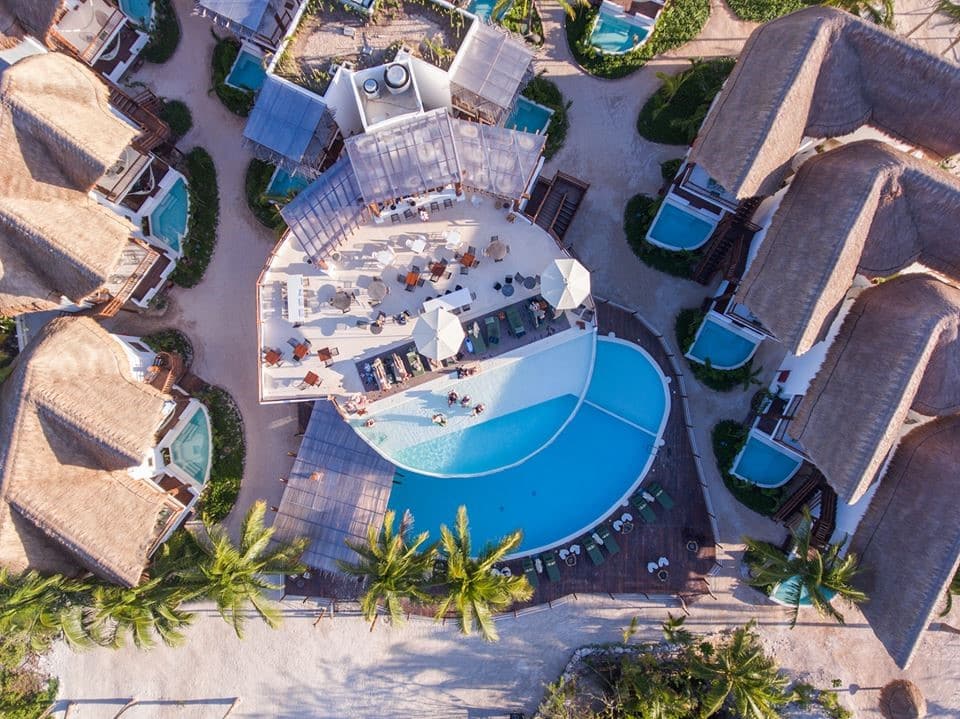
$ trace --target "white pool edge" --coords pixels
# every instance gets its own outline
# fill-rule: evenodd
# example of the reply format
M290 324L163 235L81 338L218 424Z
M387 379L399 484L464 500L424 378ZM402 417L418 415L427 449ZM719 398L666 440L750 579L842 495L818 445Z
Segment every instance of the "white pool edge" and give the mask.
M691 205L671 194L667 194L664 199L648 229L645 238L650 243L663 249L674 252L691 251L697 250L707 243L723 215L717 216L699 211ZM696 245L689 247L680 247L665 244L653 238L651 233L661 216L664 208L668 204L685 213L702 220L711 223L711 228L702 241Z
M761 488L771 489L781 487L790 481L803 464L804 458L798 453L779 443L775 443L766 435L753 429L748 432L747 439L743 446L734 459L731 465L730 474L740 480ZM751 437L752 437L787 456L794 458L798 461L796 466L783 481L773 485L760 484L737 473L734 469L738 464L742 456Z
M719 370L731 370L740 368L752 359L765 338L757 333L747 330L714 310L710 310L706 314L696 333L688 351L684 353L684 357L706 367L706 362L702 359L691 354L699 339L704 326L709 320L744 338L754 342L753 348L747 357L737 365L718 365L711 363L711 368Z

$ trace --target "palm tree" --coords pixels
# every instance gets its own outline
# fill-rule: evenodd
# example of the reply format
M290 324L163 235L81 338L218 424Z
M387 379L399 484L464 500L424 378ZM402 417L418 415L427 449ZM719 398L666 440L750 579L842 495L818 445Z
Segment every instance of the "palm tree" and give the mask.
M893 29L894 9L894 0L881 0L878 6L867 0L825 0L820 4L844 10L858 17L869 20L886 28Z
M278 627L280 619L279 609L265 598L264 592L281 588L263 578L268 574L298 573L306 568L298 561L308 543L307 538L299 538L288 544L269 545L275 529L264 527L265 503L261 500L253 504L243 520L239 545L235 545L222 524L207 526L204 531L198 531L193 535L204 555L196 566L181 573L180 578L188 592L188 598L206 597L215 601L222 617L232 625L237 635L241 638L244 621L243 610L249 604L270 627Z
M622 672L619 687L626 690L626 695L623 699L623 707L626 716L642 719L685 719L691 716L695 706L694 702L688 691L688 683L679 679L661 659L649 654L641 654L636 659L622 662L621 667Z
M839 623L844 623L844 617L831 603L829 593L841 597L851 603L858 603L867 600L865 593L853 587L851 581L857 572L857 556L851 552L841 558L840 552L844 542L830 544L824 553L811 545L811 531L813 520L806 509L803 520L797 529L793 531L794 550L787 556L775 545L748 537L744 539L747 549L746 560L751 570L752 578L749 583L753 586L762 588L785 583L786 600L791 608L791 628L795 626L798 617L802 594L808 595L810 603L823 615L832 617Z
M778 719L777 707L791 700L791 695L785 690L788 679L780 675L774 661L766 656L753 629L754 625L753 620L745 626L735 629L730 637L709 652L699 652L690 666L693 676L706 683L706 692L701 698L701 717L705 719L715 714L727 703L732 705L735 715L744 719Z
M960 570L959 570L953 577L947 589L946 596L946 604L944 609L939 616L946 616L951 612L953 603L953 595L960 595Z
M90 645L90 638L83 626L83 609L92 587L91 581L69 579L60 574L44 577L32 570L16 575L9 573L5 568L0 568L0 636L22 636L36 652L45 651L53 640L62 637L73 647L84 647Z
M387 610L392 622L399 624L403 619L402 600L418 603L426 601L428 597L423 590L424 583L432 570L436 552L434 544L421 549L428 537L428 532L421 533L408 543L406 537L406 526L402 521L398 531L394 532L395 511L387 511L380 532L373 526L368 528L366 542L346 540L346 544L360 556L355 563L338 562L340 569L351 575L364 578L367 582L367 588L361 600L361 607L364 617L371 622L371 632L378 618L378 607L382 604Z
M492 572L494 566L519 545L522 539L522 531L516 531L503 538L498 544L485 547L475 559L472 555L466 507L461 505L456 513L455 534L445 525L441 525L441 548L447 559L447 565L445 581L447 593L439 605L436 615L437 620L444 618L451 606L456 610L460 632L470 634L476 626L484 640L495 642L498 638L498 633L492 619L493 611L505 609L515 602L529 599L534 592L524 576L504 576Z
M497 0L491 12L491 18L499 19L500 18L519 3L519 16L527 19L527 27L530 28L530 19L535 8L533 0ZM589 0L556 0L562 9L571 19L575 19L578 8L589 6Z
M104 584L94 588L91 606L85 624L87 630L97 643L114 648L122 647L127 634L131 635L135 646L140 649L153 647L157 635L166 646L179 646L185 640L181 630L192 622L194 615L179 608L187 595L183 589L159 577L130 588Z

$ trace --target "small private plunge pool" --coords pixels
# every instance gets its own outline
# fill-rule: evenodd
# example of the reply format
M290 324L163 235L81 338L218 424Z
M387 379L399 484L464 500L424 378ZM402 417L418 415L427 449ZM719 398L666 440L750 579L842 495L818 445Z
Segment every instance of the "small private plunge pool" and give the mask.
M734 462L731 472L734 476L762 487L770 488L779 487L791 479L803 462L799 456L752 430L746 443Z
M238 89L251 91L255 92L261 88L265 81L266 75L261 55L251 52L245 45L240 51L225 81L229 85Z
M795 575L789 579L775 585L769 596L776 603L788 606L793 606L797 604L801 607L807 607L811 606L810 594L806 586L801 583L799 576ZM827 588L821 588L822 597L829 602L835 597L836 593L834 590ZM797 602L796 597L799 591L799 602Z
M290 199L310 184L308 180L295 174L291 174L281 168L277 168L268 184L264 194L272 198L286 198Z
M669 250L694 250L706 243L717 223L717 219L709 220L692 208L685 207L665 199L647 233L647 238L651 243Z
M589 43L602 52L608 54L623 54L631 51L645 42L652 28L627 15L620 6L604 1L599 10L589 37Z
M212 446L210 428L207 412L198 402L193 413L179 431L169 446L170 458L170 464L175 466L178 472L187 476L198 484L203 485L208 479L211 462Z
M187 186L184 178L178 178L150 215L149 220L150 234L165 244L177 253L181 253L182 241L187 229L189 203Z
M762 341L712 310L706 316L699 328L692 345L686 353L686 357L701 364L707 364L708 360L712 368L723 370L735 369L749 361Z
M152 18L152 0L119 0L119 7L124 14L140 26L147 28L150 26Z
M505 124L508 129L514 129L530 133L541 134L545 133L554 112L553 110L521 96L517 101Z

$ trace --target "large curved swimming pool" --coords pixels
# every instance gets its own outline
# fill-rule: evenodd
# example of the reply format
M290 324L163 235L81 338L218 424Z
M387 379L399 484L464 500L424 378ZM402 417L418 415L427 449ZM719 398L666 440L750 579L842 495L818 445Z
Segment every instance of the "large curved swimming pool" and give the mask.
M599 337L590 383L574 415L548 445L511 468L475 477L445 477L429 476L401 469L397 471L388 507L398 511L411 510L417 531L429 530L432 538L438 538L440 523L451 524L459 505L466 504L475 546L494 541L519 527L525 533L519 552L528 554L565 541L589 529L631 493L651 463L670 409L666 379L648 353L630 343ZM515 443L546 436L556 418L577 408L577 396L563 395L464 431L462 459L468 467L475 454L509 452L512 457L517 450Z

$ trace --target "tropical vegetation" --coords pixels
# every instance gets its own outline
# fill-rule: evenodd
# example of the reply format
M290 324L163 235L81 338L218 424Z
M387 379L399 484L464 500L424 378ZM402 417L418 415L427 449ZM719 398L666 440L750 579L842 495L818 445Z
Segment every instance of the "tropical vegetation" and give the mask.
M803 520L796 529L792 529L792 548L788 553L768 542L747 537L743 538L747 548L745 560L750 570L750 584L769 593L778 585L782 585L778 597L784 599L790 608L791 627L796 625L802 598L806 596L809 602L821 616L828 616L843 625L844 617L831 601L835 597L850 604L866 601L866 594L853 586L852 581L858 571L856 554L850 553L840 556L844 541L828 544L822 551L811 543L813 520L809 511L805 510Z
M209 477L199 503L199 510L204 522L211 523L225 519L232 509L239 494L245 461L245 448L244 428L241 413L232 396L225 389L209 384L194 395L207 407L210 418L212 441L212 460Z
M276 168L273 164L256 158L251 160L247 167L245 177L245 194L248 207L260 224L276 232L278 236L284 231L286 225L279 211L278 203L285 204L290 198L268 195L267 190L271 179Z
M710 5L708 0L672 0L661 12L653 31L645 43L632 51L622 54L604 54L590 44L590 34L599 9L592 7L577 7L573 17L568 17L565 25L568 44L577 63L591 74L606 78L618 78L631 74L652 58L685 43L698 35L709 17Z
M749 427L735 420L722 420L713 427L711 434L712 446L716 462L725 486L738 501L749 509L765 516L773 515L781 505L784 499L785 487L761 487L753 483L742 480L732 475L731 471L734 461L746 442L749 432Z
M691 59L691 67L673 75L658 72L657 76L662 82L661 86L642 107L638 117L637 128L640 135L650 141L664 144L687 145L694 140L715 96L732 70L736 62L734 58L721 58L713 60Z
M178 139L184 136L192 127L192 116L188 106L183 101L177 100L170 100L164 99L160 114L160 118L169 125L175 137Z
M19 352L18 342L14 317L0 317L0 385L13 370L13 362Z
M867 2L863 0L827 0L820 2L813 0L730 0L729 4L732 11L741 19L750 21L765 22L812 5L820 4L844 10L852 14L888 28L893 28L894 6L893 0L879 0L875 2Z
M953 604L953 596L960 595L960 570L958 570L953 577L947 589L945 600L945 605L944 609L940 614L940 616L946 616L951 612Z
M549 160L560 150L564 143L569 129L569 120L568 111L573 102L565 99L558 86L553 82L545 78L542 71L529 82L522 92L523 96L532 101L549 108L553 111L547 131L547 140L543 151L544 158Z
M191 364L194 353L192 344L187 336L177 329L171 328L152 333L141 337L142 342L155 352L175 352L182 358L187 368Z
M623 227L627 241L636 256L645 264L657 270L673 276L688 279L702 255L702 250L692 250L671 251L653 244L646 239L646 235L658 212L663 200L638 193L628 200L624 212Z
M687 359L687 363L694 377L708 387L716 391L728 392L738 387L746 391L753 385L760 385L758 377L762 371L763 367L755 368L752 359L738 368L726 370L714 368L708 359L704 364ZM695 340L697 330L704 320L705 313L696 308L688 308L680 311L675 321L675 331L678 347L684 355L692 346Z
M170 277L173 282L182 287L193 287L201 281L214 252L217 237L216 232L219 221L219 196L216 167L210 154L204 148L196 147L184 157L184 168L188 181L189 211L187 232L183 242L183 253Z
M211 68L213 90L224 106L231 112L242 117L246 117L254 105L254 93L246 90L241 90L226 84L226 80L240 51L240 43L235 39L227 37L218 39L213 51Z
M178 46L181 36L181 29L174 9L172 0L153 0L154 14L153 26L149 30L149 40L140 55L145 61L157 64L161 64L166 62L171 58Z

